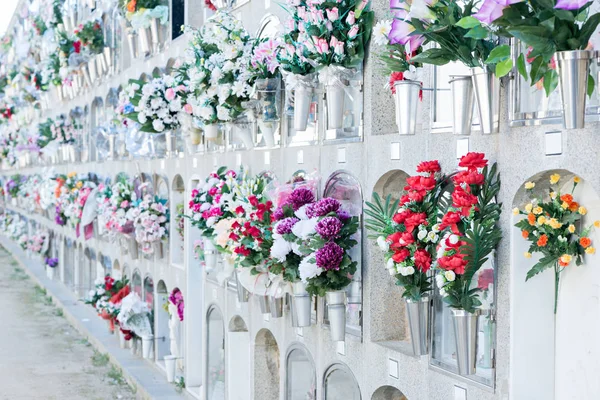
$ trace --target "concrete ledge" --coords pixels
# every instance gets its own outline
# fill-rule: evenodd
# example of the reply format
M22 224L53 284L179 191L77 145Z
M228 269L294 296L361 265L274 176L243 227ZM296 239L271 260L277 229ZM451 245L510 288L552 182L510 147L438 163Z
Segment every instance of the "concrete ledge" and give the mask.
M24 251L15 243L3 236L0 239L0 244L7 250L25 271L38 285L46 289L47 293L52 299L54 304L63 311L64 317L100 352L108 354L110 361L121 369L124 377L134 389L137 399L150 399L171 400L192 399L192 397L184 391L178 393L174 385L167 382L166 377L155 364L132 355L129 349L120 349L117 336L109 333L106 322L97 316L93 308L85 304L77 298L75 294L66 287L55 276L55 280L50 280L46 274L45 267L41 261L28 258Z

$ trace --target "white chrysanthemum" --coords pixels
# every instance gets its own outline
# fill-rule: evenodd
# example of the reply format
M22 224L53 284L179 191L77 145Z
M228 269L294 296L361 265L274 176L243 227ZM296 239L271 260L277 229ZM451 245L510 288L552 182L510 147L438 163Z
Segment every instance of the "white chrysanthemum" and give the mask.
M382 251L388 251L389 249L389 243L384 236L379 236L377 239L377 244Z
M299 265L299 274L302 281L305 282L309 279L311 279L321 274L323 270L315 264L317 263L308 261L312 259L314 262L314 255L311 254L302 260Z
M284 262L287 256L290 252L292 250L291 243L287 242L283 237L280 236L274 239L270 254L272 257L280 262Z
M159 119L155 119L152 124L154 129L156 132L160 132L164 131L165 127L165 126L162 120Z
M315 233L315 228L318 222L317 218L312 218L314 219L301 220L296 223L292 228L292 233L303 240L309 237L310 235Z
M373 31L373 41L379 46L383 46L388 44L389 42L388 36L391 30L392 20L381 20L374 26Z

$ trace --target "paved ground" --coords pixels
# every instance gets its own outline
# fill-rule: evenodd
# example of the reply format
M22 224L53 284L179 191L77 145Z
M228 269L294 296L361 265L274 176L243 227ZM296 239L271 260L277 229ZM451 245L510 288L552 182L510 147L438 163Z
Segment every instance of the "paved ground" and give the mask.
M69 400L134 399L135 395L125 382L119 369L109 363L108 356L95 351L87 341L62 316L61 310L55 308L44 290L34 284L27 275L4 249L0 247L0 400Z

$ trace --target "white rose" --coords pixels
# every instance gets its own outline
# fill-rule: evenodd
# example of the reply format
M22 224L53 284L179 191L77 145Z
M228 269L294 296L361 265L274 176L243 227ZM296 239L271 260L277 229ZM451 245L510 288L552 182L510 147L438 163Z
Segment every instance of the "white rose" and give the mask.
M418 240L423 241L428 235L426 230L422 229L418 232L417 236Z
M454 272L450 270L444 272L444 276L447 281L452 282L454 281L456 276Z
M392 258L388 259L388 260L386 264L386 268L389 269L395 269L395 264L393 259Z
M441 274L439 274L435 276L436 283L437 287L441 289L445 284L446 282L444 276Z
M389 244L384 236L379 236L377 239L377 244L382 251L388 251L389 249Z
M440 289L439 292L442 297L446 297L447 296L447 292L443 289Z
M451 235L450 235L448 239L449 243L453 245L458 243L459 239L458 235L453 234Z

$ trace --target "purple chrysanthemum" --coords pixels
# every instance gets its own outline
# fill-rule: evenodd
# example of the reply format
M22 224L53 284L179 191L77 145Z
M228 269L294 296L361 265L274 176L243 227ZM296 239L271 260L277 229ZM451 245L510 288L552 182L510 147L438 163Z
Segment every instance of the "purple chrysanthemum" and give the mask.
M273 213L273 218L277 221L282 220L284 217L284 213L282 207L278 207Z
M339 270L340 265L342 261L344 254L344 250L338 245L334 242L327 242L321 249L317 250L315 255L316 261L317 266L326 270Z
M342 228L343 224L338 218L334 217L325 217L316 224L315 231L325 239L328 240L336 238L339 234Z
M276 229L276 233L280 235L288 234L292 232L292 227L300 220L297 218L293 217L289 217L282 220L277 224Z
M331 198L325 198L316 202L312 208L311 206L311 212L314 216L319 217L325 216L332 212L336 212L340 209L341 205L339 201L335 199Z
M348 221L351 217L351 215L345 210L344 210L341 209L337 211L337 215L339 219L343 222L344 222Z
M287 201L290 206L296 211L301 207L307 204L311 203L315 200L314 195L312 191L303 187L301 187L294 190L290 195Z
M50 267L53 268L57 266L58 264L58 258L45 258L45 264Z

